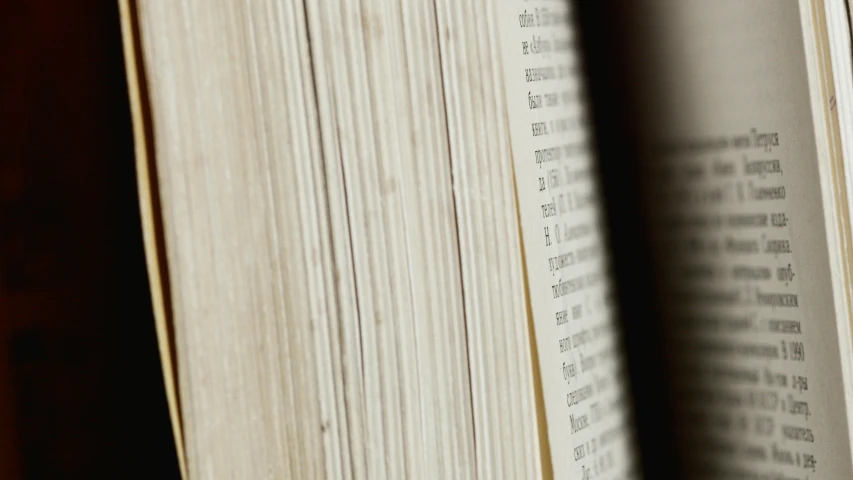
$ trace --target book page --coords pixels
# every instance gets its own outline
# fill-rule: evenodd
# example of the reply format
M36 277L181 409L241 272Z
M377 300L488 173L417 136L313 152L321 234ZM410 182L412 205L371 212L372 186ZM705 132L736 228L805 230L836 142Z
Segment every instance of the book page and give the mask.
M517 196L529 292L554 478L577 479L619 479L631 477L634 463L623 369L615 329L602 219L602 209L597 188L592 140L587 122L579 57L570 6L567 2L515 0L501 3L500 18L504 76Z
M759 1L695 1L646 2L629 17L636 29L625 44L631 47L644 143L645 192L667 326L674 406L686 472L705 478L753 478L824 479L853 478L842 377L836 316L834 306L814 127L801 17L797 2Z

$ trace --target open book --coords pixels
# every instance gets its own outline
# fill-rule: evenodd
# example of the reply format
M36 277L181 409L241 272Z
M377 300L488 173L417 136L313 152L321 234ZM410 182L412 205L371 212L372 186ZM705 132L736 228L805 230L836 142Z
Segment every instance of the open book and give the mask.
M848 13L841 0L663 0L600 5L549 0L216 1L124 2L122 12L149 269L175 437L185 476L192 478L515 478L616 479L676 475L718 478L853 479L853 441L847 412L853 412L853 241L850 210L853 197L853 80Z

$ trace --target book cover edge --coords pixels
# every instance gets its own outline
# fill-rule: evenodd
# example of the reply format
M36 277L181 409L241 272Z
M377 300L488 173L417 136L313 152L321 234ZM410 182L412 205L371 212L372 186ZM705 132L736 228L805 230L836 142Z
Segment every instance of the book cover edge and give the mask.
M160 265L165 257L158 247L157 236L157 218L153 197L156 193L152 187L151 171L149 165L153 160L148 151L148 142L150 138L147 133L145 114L143 110L142 90L144 86L144 79L140 77L138 33L133 0L118 0L119 5L124 59L133 130L135 163L146 263L149 280L149 287L154 315L164 383L179 466L182 478L188 479L180 409L178 398L172 342L172 337L169 326L168 307L165 292L166 286L163 281L164 268Z

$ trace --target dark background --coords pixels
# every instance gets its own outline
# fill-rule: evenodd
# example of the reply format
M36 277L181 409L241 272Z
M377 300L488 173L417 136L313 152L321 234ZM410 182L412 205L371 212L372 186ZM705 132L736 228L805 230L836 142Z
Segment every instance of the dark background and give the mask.
M163 386L146 275L135 180L132 131L124 73L117 2L100 0L2 0L0 7L0 478L177 478L178 472Z

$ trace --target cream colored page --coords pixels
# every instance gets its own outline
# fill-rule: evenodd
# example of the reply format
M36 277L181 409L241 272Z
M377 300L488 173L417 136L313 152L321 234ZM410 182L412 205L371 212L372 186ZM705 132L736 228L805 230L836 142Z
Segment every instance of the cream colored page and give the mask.
M638 33L634 41L638 83L649 155L644 160L648 206L662 280L661 300L665 306L670 359L675 388L673 398L686 470L701 478L780 478L805 480L852 478L848 431L818 167L800 15L797 1L674 0L645 3L634 15Z
M634 463L621 359L615 335L614 314L609 304L610 287L601 221L602 209L595 184L594 159L584 103L578 55L568 2L518 0L501 2L500 19L506 93L517 192L535 334L537 344L550 448L555 479L630 479Z

